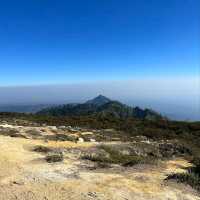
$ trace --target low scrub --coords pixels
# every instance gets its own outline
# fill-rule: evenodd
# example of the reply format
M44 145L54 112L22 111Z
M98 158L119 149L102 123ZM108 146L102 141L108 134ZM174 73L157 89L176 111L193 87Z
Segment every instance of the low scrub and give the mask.
M61 162L64 160L63 154L60 152L58 153L48 154L45 158L45 159L48 163Z
M38 145L34 147L33 150L33 151L41 153L46 153L53 152L53 149L49 147Z
M71 141L75 142L76 140L77 139L73 137L68 135L62 134L56 134L54 135L49 135L45 136L46 141L47 140L60 141Z
M143 157L133 154L129 155L131 154L124 154L120 151L119 151L111 146L102 145L100 148L101 148L110 155L109 156L108 162L118 164L120 164L124 166L129 166L134 165L140 163L143 159Z
M159 151L163 158L170 158L174 156L190 156L192 153L186 146L174 143L170 143L164 142L165 143L160 143L159 146Z
M41 132L37 130L33 129L29 130L28 130L25 132L29 135L34 136L41 136Z
M0 130L0 135L8 136L13 137L27 138L23 135L21 134L16 130L14 129L2 129L4 130Z
M167 177L166 180L176 180L178 182L185 183L189 185L195 189L199 190L200 192L200 176L197 174L193 172L185 172L187 173L172 174Z
M156 160L148 157L136 155L135 153L128 154L124 154L121 150L117 150L114 146L108 145L102 145L100 146L99 146L96 152L86 154L81 158L93 161L98 163L113 164L119 164L123 166L132 166L136 164L142 164L146 163L151 164Z

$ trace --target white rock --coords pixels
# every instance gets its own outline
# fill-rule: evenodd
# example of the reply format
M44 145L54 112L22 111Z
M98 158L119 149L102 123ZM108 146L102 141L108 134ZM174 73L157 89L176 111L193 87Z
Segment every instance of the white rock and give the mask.
M57 127L55 126L48 126L49 129L53 130L57 130Z
M148 140L145 140L140 142L149 144L152 143Z
M1 127L8 128L13 128L13 126L12 125L4 124L2 125L0 125Z
M60 126L57 128L62 129L66 129L66 126Z
M82 138L78 138L78 142L82 143L83 141L84 143L84 139Z
M93 132L82 132L81 135L93 135Z
M94 139L90 139L90 142L96 142L96 140Z

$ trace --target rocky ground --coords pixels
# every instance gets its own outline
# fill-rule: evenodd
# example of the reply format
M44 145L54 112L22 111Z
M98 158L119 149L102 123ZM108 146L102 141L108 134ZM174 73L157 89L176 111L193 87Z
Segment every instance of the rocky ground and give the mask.
M141 163L129 166L120 165L116 159L107 165L99 165L99 162L95 162L99 155L99 146L108 145L117 146L117 149L122 149L123 155L128 154L133 151L138 155L147 156L156 150L156 157L163 156L161 149L164 145L149 141L145 138L135 138L135 143L130 145L126 143L105 141L100 143L95 135L99 135L97 130L91 131L68 127L34 127L14 126L3 123L0 127L0 200L71 200L135 200L195 200L200 199L198 192L186 185L172 181L165 180L168 175L175 172L184 172L191 164L177 153L176 156L165 159L155 163ZM87 155L93 156L92 159L82 159ZM164 148L170 154L168 147L171 148L170 144ZM151 144L151 151L146 147ZM176 152L180 149L176 147Z

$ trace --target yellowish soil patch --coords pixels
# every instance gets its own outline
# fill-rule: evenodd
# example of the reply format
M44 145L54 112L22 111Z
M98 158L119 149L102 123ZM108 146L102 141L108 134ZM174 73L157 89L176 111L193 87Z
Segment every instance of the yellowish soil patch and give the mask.
M58 141L60 142L54 141L49 141L47 145L47 146L51 147L60 148L75 148L84 147L86 148L94 146L94 144L90 142L76 143L68 141Z
M172 185L166 185L164 179L170 172L178 172L191 165L185 160L181 159L177 159L166 162L158 166L143 166L134 168L95 170L88 170L79 166L84 165L84 161L74 157L70 154L66 156L64 162L50 164L45 162L43 154L30 151L30 147L37 145L43 145L58 148L56 147L75 148L83 147L87 148L95 144L89 143L57 142L51 142L45 143L44 141L36 140L31 140L19 138L15 138L0 136L0 200L74 200L158 200L198 200L200 199L197 193L190 188L183 185L179 185L175 183Z

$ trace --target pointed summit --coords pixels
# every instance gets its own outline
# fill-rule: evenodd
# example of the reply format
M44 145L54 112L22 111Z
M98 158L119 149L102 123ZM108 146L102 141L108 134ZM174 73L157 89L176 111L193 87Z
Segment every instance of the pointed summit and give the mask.
M88 104L93 104L97 106L100 106L105 104L111 101L110 99L102 95L98 95L98 96L91 100L89 100L85 103Z

